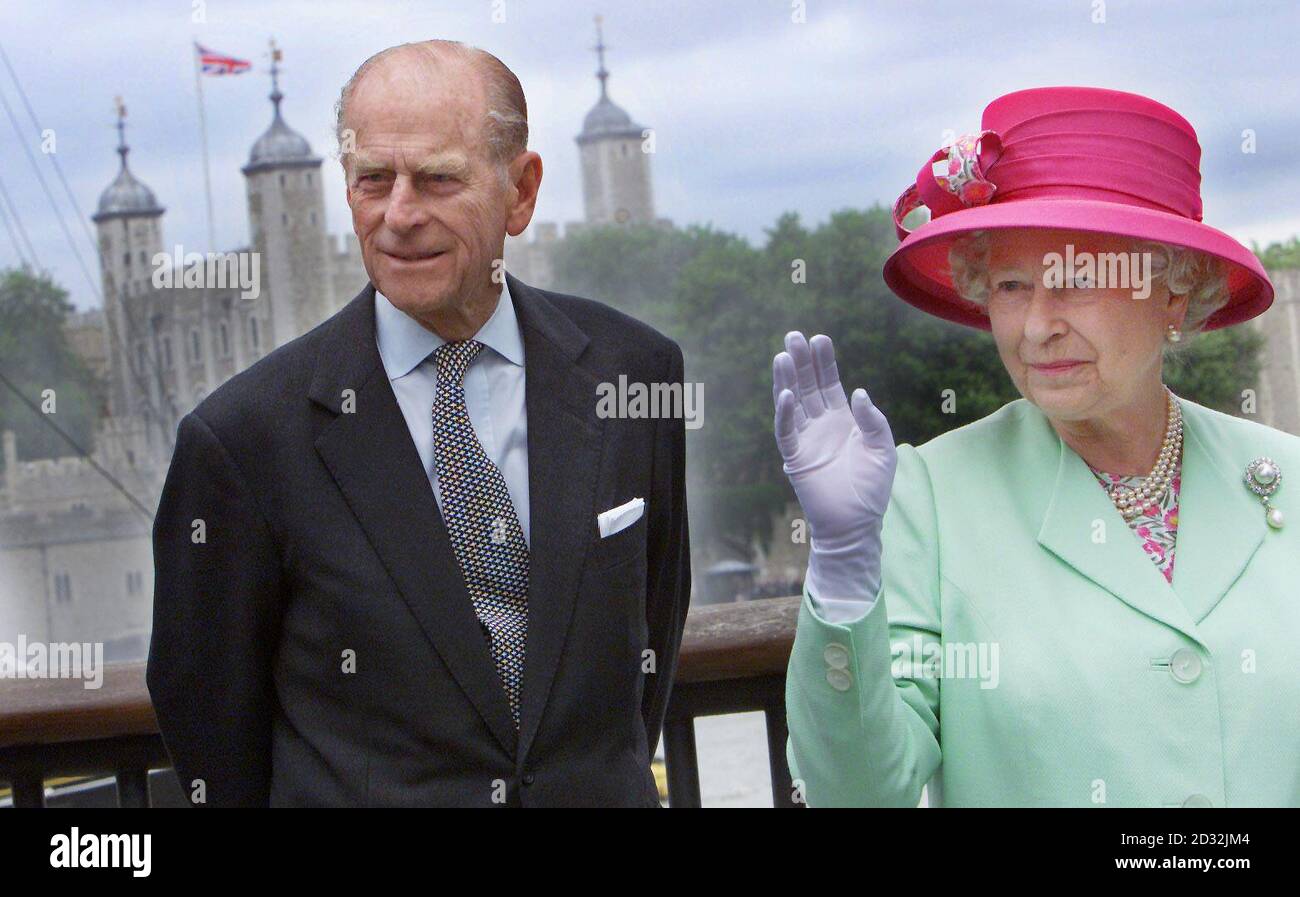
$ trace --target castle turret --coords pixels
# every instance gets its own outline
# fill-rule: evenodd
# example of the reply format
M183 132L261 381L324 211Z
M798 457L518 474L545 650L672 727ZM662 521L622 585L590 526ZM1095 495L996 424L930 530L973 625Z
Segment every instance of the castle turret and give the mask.
M109 403L112 414L122 416L139 413L152 403L147 394L149 363L146 356L151 350L140 322L131 321L126 297L141 295L151 290L152 262L154 255L162 251L161 219L164 212L151 190L134 176L128 165L129 148L125 140L126 108L119 97L116 102L120 167L117 176L101 195L96 213L92 215L98 234L110 379Z
M601 19L596 17L598 43L595 48L599 63L597 77L600 83L600 96L596 104L586 115L582 132L576 138L580 151L586 223L595 225L637 223L653 223L655 219L650 170L650 155L643 150L646 129L632 120L629 114L609 98L607 87L609 73L605 67Z
M320 170L322 158L314 156L307 140L285 123L281 110L283 96L278 87L280 52L272 42L272 87L273 121L252 147L248 163L242 169L246 182L252 249L259 253L263 281L274 285L268 310L250 313L247 320L241 318L245 332L241 336L257 356L311 329L333 310L323 187ZM258 332L269 325L269 333Z

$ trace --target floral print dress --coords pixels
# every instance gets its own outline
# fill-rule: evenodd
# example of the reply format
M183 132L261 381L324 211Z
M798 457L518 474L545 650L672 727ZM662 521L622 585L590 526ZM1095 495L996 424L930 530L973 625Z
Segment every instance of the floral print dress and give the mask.
M1170 486L1158 502L1152 502L1128 522L1130 527L1141 543L1144 551L1168 582L1172 584L1175 545L1179 516L1179 500L1181 481L1181 455ZM1139 475L1128 476L1113 474L1088 466L1100 484L1108 493L1118 484L1131 488L1139 488L1144 477Z

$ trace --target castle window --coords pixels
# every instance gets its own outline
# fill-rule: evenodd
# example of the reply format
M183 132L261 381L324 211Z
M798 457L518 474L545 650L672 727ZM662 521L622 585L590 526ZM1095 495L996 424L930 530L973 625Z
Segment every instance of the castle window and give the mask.
M124 265L129 268L131 264L131 255L129 251L124 253Z
M252 348L255 350L259 349L260 343L258 320L256 317L249 317L250 331L250 340Z
M282 224L286 226L288 225L288 218L287 213L282 213Z
M313 226L317 223L317 215L314 211L310 213L310 221Z
M286 177L282 172L279 176L279 183L282 188L286 186Z
M192 359L195 363L202 361L202 347L200 331L197 329L191 329L191 351Z
M307 171L306 176L306 184L311 187L312 184L312 173Z
M69 573L56 573L54 577L55 597L56 603L64 604L71 603L72 599L72 593Z
M170 336L162 336L162 351L165 369L171 369L173 366L173 362Z
M139 254L139 261L141 265L147 264L146 254L144 250L141 250Z
M134 596L139 595L142 591L142 573L139 571L127 571L125 576L126 584L126 592L127 596Z
M219 323L219 338L221 350L221 354L223 358L229 357L230 353L229 334L228 326L224 320Z
M145 343L142 342L137 344L137 357L138 369L141 373L146 370L147 358L147 349Z

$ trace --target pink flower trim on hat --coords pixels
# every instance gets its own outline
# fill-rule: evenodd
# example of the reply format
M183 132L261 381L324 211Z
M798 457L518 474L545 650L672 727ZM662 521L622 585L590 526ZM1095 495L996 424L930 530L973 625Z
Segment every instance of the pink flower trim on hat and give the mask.
M981 138L994 132L986 131L978 137L964 134L948 147L948 175L935 178L968 207L986 204L996 191L996 186L985 178L981 170L979 156Z
M997 186L984 175L1001 154L1001 138L993 130L985 130L977 135L966 134L959 137L950 145L937 151L928 162L930 180L957 200L958 206L934 191L927 191L926 169L922 170L916 183L909 186L893 205L893 217L899 239L903 239L911 232L901 223L908 214L923 205L929 206L933 218L960 207L969 208L987 204L997 191ZM935 174L934 167L946 159L946 174Z

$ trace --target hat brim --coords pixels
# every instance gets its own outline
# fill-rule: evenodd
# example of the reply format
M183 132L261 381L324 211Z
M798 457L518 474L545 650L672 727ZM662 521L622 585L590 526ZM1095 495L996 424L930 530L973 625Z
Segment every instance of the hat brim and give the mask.
M1111 202L1077 199L1029 199L978 206L946 214L919 227L898 246L885 263L883 274L889 288L906 302L942 319L988 331L992 325L982 306L960 297L952 285L948 253L953 241L976 230L1007 229L1057 229L1123 236L1162 242L1197 250L1219 258L1226 264L1229 301L1206 321L1203 330L1213 330L1248 320L1264 312L1273 302L1274 290L1266 272L1256 255L1235 239L1209 225L1169 213Z

